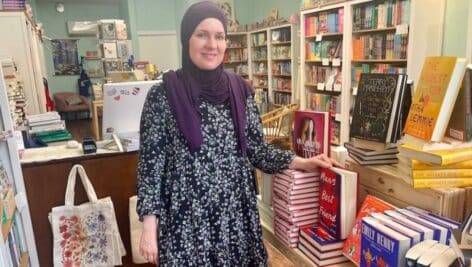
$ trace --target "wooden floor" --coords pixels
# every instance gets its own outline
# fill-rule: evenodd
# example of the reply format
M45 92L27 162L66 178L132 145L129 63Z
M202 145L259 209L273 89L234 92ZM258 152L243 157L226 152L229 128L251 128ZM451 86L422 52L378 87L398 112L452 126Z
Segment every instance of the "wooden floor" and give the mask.
M81 142L84 137L93 137L92 119L81 119L79 120L70 120L66 121L66 126L71 134L73 139L79 142ZM269 257L269 267L292 267L295 265L290 261L276 248L268 242L264 241Z

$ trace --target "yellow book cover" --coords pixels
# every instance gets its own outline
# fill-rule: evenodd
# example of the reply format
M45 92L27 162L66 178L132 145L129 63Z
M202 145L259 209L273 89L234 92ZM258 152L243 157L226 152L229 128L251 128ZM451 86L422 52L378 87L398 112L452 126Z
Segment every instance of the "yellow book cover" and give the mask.
M440 142L444 136L446 128L460 88L465 71L466 64L466 60L462 58L450 57L427 57L424 62L420 76L417 84L405 126L404 133L428 142Z
M435 165L424 162L417 160L412 160L411 164L411 168L414 170L425 170L448 169L472 169L472 160L467 160L456 163L451 164L442 166L440 165Z
M437 169L435 170L412 170L411 175L413 179L418 179L439 178L446 178L450 177L461 178L468 178L466 177L472 178L472 169Z
M407 144L403 144L398 147L401 155L413 159L419 160L423 162L430 163L438 165L447 165L464 161L468 160L472 160L472 147L443 150L434 150L428 151L420 150L413 146Z
M472 186L472 178L447 178L445 179L413 179L413 187L416 188L436 188L457 187L468 187Z

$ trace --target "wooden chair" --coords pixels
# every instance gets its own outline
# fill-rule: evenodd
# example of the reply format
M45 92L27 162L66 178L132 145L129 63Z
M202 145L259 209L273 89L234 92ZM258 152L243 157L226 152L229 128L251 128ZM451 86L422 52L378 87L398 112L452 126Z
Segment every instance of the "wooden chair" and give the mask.
M291 126L293 121L293 112L298 109L298 104L291 104L282 107L281 110L275 110L261 116L262 118L262 122L265 139L268 142L282 142L290 145Z

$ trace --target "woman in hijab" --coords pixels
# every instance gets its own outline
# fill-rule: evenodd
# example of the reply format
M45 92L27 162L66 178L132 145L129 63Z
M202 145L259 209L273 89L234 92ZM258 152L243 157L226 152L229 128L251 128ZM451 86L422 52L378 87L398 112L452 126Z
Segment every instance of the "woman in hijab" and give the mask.
M256 200L255 179L252 165L268 173L275 173L287 168L315 171L319 167L331 167L334 162L324 155L307 159L294 156L294 152L278 150L264 141L260 118L254 99L252 88L241 78L235 74L224 71L222 63L226 47L226 37L227 21L222 11L213 2L205 1L191 5L184 15L181 25L182 69L164 73L163 81L155 85L148 94L142 113L140 130L141 142L137 187L138 199L137 212L143 222L143 230L140 243L140 252L148 261L165 266L266 266L267 255L264 247Z

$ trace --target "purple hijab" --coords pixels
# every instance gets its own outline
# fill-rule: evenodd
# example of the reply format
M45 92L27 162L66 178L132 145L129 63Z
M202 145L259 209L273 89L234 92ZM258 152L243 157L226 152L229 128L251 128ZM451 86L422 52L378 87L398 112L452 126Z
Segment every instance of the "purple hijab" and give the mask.
M199 150L203 141L201 126L200 96L205 99L214 104L219 104L229 100L232 118L239 144L243 155L246 156L247 144L244 132L246 120L245 105L247 96L253 93L249 85L241 78L235 74L224 71L223 62L215 70L200 70L191 60L189 54L189 39L200 22L207 18L215 18L223 23L225 34L227 30L227 21L221 9L215 4L208 1L196 3L189 7L183 17L181 25L182 60L182 68L176 71L170 71L165 73L163 77L166 89L166 93L173 116L176 120L178 128L187 141L190 151L194 152Z

